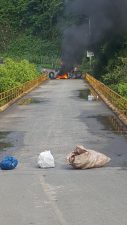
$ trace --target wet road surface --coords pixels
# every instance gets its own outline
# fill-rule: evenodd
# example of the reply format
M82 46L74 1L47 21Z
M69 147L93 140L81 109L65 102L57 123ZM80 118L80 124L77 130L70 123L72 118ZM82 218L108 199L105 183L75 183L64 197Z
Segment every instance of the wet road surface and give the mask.
M0 171L0 177L1 181L0 190L0 225L27 225L31 224L38 225L105 225L127 225L127 219L126 213L127 209L127 150L127 134L126 130L119 122L111 111L100 101L87 101L87 95L89 94L88 87L82 80L53 80L46 82L26 96L24 101L20 101L12 106L4 112L0 114L0 151L1 149L0 158L8 154L15 155L19 161L18 167L12 171ZM102 152L108 155L112 160L106 167L97 169L87 170L74 170L67 166L65 160L66 154L73 150L77 144L81 144L88 148ZM56 167L53 169L38 169L36 165L39 152L50 149L55 159ZM2 151L4 142L8 143L6 150Z

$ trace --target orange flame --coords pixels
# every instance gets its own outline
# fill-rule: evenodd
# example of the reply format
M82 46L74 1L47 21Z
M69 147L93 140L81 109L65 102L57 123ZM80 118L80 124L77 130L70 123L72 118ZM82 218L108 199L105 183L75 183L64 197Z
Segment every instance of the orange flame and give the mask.
M64 74L62 75L58 75L56 79L68 79L68 74Z

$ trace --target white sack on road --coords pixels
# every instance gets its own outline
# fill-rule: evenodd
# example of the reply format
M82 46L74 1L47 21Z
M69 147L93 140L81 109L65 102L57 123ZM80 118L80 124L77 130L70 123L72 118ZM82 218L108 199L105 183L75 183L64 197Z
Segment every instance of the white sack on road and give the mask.
M95 150L86 149L82 146L76 146L76 147L75 151L71 152L67 157L67 162L73 167L79 169L83 169L96 168L101 167L108 163L111 159L105 155L101 153L94 151Z
M38 162L37 163L39 168L54 168L55 166L53 155L51 154L50 150L42 152L41 152L38 158Z

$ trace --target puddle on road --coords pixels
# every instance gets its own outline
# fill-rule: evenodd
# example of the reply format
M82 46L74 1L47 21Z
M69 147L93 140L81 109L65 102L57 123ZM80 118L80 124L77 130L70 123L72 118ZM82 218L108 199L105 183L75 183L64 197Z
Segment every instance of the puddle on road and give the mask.
M92 88L88 89L85 89L79 90L79 98L83 99L88 100L88 96L92 94L94 96L94 100L97 100L98 99L97 94Z
M6 142L5 138L6 140L6 137L11 133L9 132L0 132L0 152L5 150L6 148L13 147L13 146L10 142Z
M94 118L98 120L104 127L104 130L108 130L121 135L127 135L127 127L124 125L122 123L117 117L112 115L107 115L109 116L105 115L104 116L98 115L100 116L89 116L86 118Z
M0 139L4 138L11 133L9 132L1 131L0 134Z
M21 99L18 103L18 105L24 105L35 104L40 103L44 100L42 100L35 98L24 98L26 99Z
M83 90L79 90L79 97L82 99L86 99L87 101L88 97L88 94L89 96L91 92L90 89L85 89Z
M13 147L13 145L12 144L8 142L9 143L1 142L0 140L0 151L4 151L6 148Z

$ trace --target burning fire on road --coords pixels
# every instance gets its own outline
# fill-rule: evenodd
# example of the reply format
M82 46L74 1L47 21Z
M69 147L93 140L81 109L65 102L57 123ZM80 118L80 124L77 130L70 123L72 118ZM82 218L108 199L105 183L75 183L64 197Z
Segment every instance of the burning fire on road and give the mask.
M49 78L52 79L82 79L82 74L78 67L73 68L69 69L65 69L67 68L63 65L65 64L62 64L60 69L56 71L56 70L51 71L49 74Z
M62 74L64 75L60 75L56 76L56 79L68 79L68 74Z

